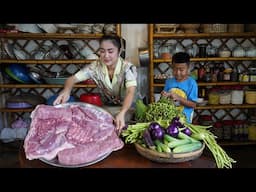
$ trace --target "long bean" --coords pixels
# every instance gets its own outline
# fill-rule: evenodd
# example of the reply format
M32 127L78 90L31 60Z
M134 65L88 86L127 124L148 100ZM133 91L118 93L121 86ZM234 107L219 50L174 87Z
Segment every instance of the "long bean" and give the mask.
M199 125L194 125L189 123L185 123L185 126L189 127L191 130L193 134L192 135L196 136L197 139L199 139L203 140L206 145L211 152L215 160L216 164L218 168L232 168L232 163L236 163L236 162L233 158L229 157L227 153L221 147L216 141L215 139L215 135L206 128L210 128L208 127Z

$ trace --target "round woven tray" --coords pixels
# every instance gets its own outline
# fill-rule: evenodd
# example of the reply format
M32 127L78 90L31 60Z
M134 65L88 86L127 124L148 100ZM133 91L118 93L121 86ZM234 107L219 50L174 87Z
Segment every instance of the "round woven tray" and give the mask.
M152 150L148 148L146 148L136 143L135 142L135 147L139 154L148 159L155 162L164 163L173 163L184 162L196 159L196 158L200 157L205 147L205 146L204 142L202 146L200 149L186 153L161 153L154 150Z

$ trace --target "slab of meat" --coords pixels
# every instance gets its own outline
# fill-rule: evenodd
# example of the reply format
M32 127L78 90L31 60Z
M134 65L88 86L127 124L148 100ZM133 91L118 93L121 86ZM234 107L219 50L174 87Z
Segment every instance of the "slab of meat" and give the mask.
M111 132L113 133L106 138L106 139L88 143L84 145L78 145L74 148L67 149L63 150L58 153L58 160L61 164L66 165L76 165L85 163L89 163L93 161L98 159L104 155L120 149L123 147L124 143L117 137L115 132Z
M24 142L24 146L26 157L31 160L41 158L48 160L58 157L60 164L67 165L77 165L87 163L96 160L103 155L110 153L113 151L121 149L124 145L123 141L118 136L115 131L115 127L113 123L113 117L108 113L92 107L86 107L75 104L70 104L69 107L63 107L57 108L53 106L43 105L38 105L35 110L31 114L31 119L32 119L30 128Z

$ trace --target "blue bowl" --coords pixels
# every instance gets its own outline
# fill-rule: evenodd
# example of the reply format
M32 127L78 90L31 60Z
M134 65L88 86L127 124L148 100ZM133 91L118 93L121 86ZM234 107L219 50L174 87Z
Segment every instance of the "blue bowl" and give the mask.
M49 105L53 105L53 103L58 96L59 95L55 94L53 95L47 99L46 104ZM69 100L66 102L74 102L77 100L73 97L75 96L70 96Z
M17 79L21 81L19 82L27 83L31 83L34 81L30 78L29 73L29 68L26 66L22 64L10 64L9 67L8 67L11 72L16 78Z

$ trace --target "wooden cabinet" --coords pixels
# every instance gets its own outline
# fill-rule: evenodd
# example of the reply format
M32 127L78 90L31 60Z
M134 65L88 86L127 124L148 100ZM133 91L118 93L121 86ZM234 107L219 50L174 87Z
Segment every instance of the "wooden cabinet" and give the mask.
M5 103L8 95L16 95L24 92L42 96L47 99L50 95L57 94L63 88L63 84L55 84L21 83L8 79L4 72L5 66L15 63L16 64L37 67L43 70L58 72L67 72L71 74L75 73L85 65L91 63L92 59L88 58L86 55L97 53L99 45L99 39L104 33L78 33L76 32L70 33L10 33L0 33L1 47L1 52L0 65L1 69L0 86L0 98L1 96L0 110L2 117L3 127L9 127L13 116L22 116L26 113L32 112L33 108L15 109L6 108ZM95 84L85 84L81 83L75 85L71 94L78 98L81 93L94 91L97 88ZM116 34L121 35L121 31L120 24L113 24ZM40 57L40 53L47 54L47 57ZM13 54L14 48L17 52L14 56ZM43 52L41 51L46 49L47 46L47 51ZM58 51L62 54L57 55ZM48 56L50 52L52 55Z
M165 78L171 75L171 58L165 57L159 53L159 47L164 46L170 48L170 52L178 48L187 52L189 46L195 46L197 51L196 54L191 57L191 62L192 66L199 65L199 68L209 63L214 64L219 63L223 63L226 68L232 68L239 65L239 72L247 74L249 72L248 66L256 62L256 55L244 55L241 57L237 55L233 55L236 47L241 47L245 50L251 47L256 48L256 32L232 33L181 33L167 32L159 33L154 24L148 24L149 36L149 57L150 61L149 68L149 90L150 102L154 102L154 94L160 92L164 87L164 81L160 79L155 79L160 75L164 75ZM202 115L208 115L212 117L213 123L218 122L216 121L222 122L226 120L248 120L250 112L256 108L256 104L246 104L245 99L244 102L240 104L223 104L199 106L195 107L194 120L195 122ZM199 91L204 88L208 90L211 88L219 88L223 86L229 86L231 90L233 86L241 86L246 89L249 88L255 88L256 84L256 81L218 81L213 82L211 81L198 81ZM209 45L215 48L216 53L214 56L202 55L200 56L198 49L201 44L208 46ZM249 142L246 140L233 142L232 138L230 139L224 139L222 143L233 144L243 144L256 143L254 142ZM228 57L221 57L219 53L223 48L227 49L232 54Z

